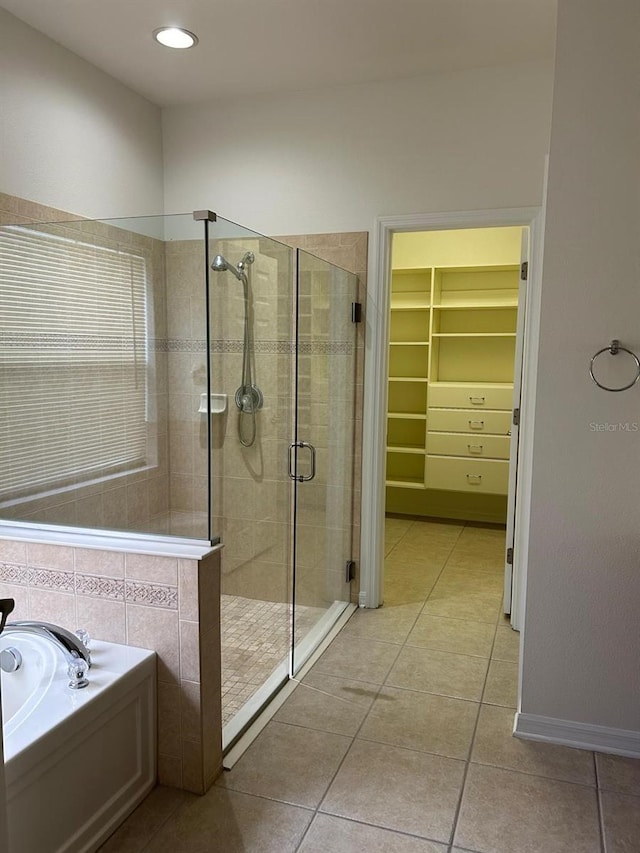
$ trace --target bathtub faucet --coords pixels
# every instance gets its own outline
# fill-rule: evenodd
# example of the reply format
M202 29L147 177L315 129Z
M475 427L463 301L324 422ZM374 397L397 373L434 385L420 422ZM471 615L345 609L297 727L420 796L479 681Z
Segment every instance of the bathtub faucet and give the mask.
M15 606L15 600L11 598L4 598L0 600L0 635L5 628L6 620L10 613L14 610Z
M45 638L61 649L68 663L68 673L70 677L69 687L75 689L87 686L89 682L86 677L86 672L91 666L90 652L85 644L80 638L64 628L53 624L41 621L19 621L5 623L4 634L16 632L30 633Z

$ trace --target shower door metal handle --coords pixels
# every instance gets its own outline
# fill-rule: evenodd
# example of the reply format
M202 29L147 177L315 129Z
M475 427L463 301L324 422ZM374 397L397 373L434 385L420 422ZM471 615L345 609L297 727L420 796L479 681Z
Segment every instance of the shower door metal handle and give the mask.
M316 472L316 451L313 445L304 441L301 441L290 444L289 448L289 477L300 482L308 482L314 479ZM296 474L294 470L293 461L293 455L292 451L296 453L296 448L308 448L310 452L310 472L308 475Z

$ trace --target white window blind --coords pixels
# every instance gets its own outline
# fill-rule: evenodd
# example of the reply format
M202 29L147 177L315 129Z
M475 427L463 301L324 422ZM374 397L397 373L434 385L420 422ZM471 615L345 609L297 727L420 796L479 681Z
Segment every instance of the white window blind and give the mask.
M54 233L52 228L9 226L0 228L0 500L26 496L139 467L146 462L147 283L145 258L134 251L113 249L91 244L85 237L75 238Z

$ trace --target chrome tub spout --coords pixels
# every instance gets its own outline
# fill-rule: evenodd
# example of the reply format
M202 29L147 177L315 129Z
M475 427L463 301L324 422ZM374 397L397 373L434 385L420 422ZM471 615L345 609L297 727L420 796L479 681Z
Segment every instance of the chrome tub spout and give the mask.
M3 633L8 634L16 632L28 633L45 638L58 647L63 653L68 664L68 673L70 678L69 687L76 689L89 685L85 674L91 665L90 652L85 643L80 638L64 628L44 621L27 621L6 622Z

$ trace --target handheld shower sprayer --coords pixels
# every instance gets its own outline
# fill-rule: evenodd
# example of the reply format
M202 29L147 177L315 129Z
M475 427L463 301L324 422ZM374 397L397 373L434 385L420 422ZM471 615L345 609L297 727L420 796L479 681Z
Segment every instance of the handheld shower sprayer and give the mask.
M247 272L250 265L254 263L255 257L253 252L247 251L234 267L220 254L215 255L210 267L215 271L220 272L229 271L243 284L244 294L244 332L243 355L242 378L240 387L236 390L235 399L236 405L239 410L238 432L240 441L246 447L252 446L256 437L256 411L263 407L263 395L259 388L253 384L251 360L252 355L251 350L250 296ZM243 425L243 419L245 415L250 417L250 433L246 437Z

